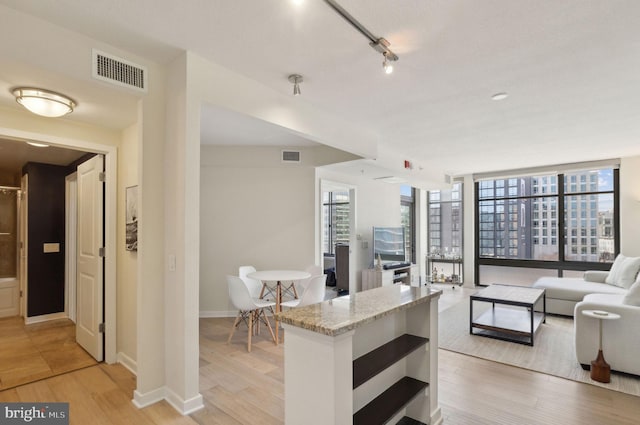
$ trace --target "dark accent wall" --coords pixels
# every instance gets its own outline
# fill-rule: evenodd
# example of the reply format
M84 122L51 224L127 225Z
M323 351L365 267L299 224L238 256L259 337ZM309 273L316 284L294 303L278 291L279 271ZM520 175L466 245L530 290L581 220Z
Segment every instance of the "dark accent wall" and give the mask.
M70 173L68 167L36 163L27 163L23 168L23 174L28 174L28 276L28 317L60 312L64 312L65 290L65 176ZM59 243L59 252L44 253L44 243Z

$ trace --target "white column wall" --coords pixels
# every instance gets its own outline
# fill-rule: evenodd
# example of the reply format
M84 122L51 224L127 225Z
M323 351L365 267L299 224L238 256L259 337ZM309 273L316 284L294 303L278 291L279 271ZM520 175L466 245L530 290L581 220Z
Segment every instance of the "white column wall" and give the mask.
M157 88L140 101L138 107L139 137L138 154L138 193L139 221L138 225L137 314L137 385L134 395L134 403L139 406L144 406L165 398L165 331L164 326L165 304L165 266L164 257L165 235L164 191L165 177L164 167L165 115L164 74L158 69L150 75L150 85Z
M164 282L165 308L163 321L165 332L165 359L166 399L180 412L187 414L203 407L203 400L199 392L198 381L199 348L198 339L199 214L199 175L200 103L194 93L198 90L188 80L189 55L182 55L169 65L167 79L166 116L171 118L166 120L165 175L164 186L165 238L164 255L166 270Z
M133 125L123 132L123 136L119 151L118 162L118 206L117 217L122 220L122 225L118 226L117 239L117 261L118 265L117 270L117 330L116 335L117 341L118 361L135 373L137 369L137 273L138 269L137 258L137 251L129 251L120 248L126 246L125 197L127 187L138 185L139 137L139 126Z
M621 253L628 256L640 256L640 156L621 158L620 175L620 229L621 233L620 248Z

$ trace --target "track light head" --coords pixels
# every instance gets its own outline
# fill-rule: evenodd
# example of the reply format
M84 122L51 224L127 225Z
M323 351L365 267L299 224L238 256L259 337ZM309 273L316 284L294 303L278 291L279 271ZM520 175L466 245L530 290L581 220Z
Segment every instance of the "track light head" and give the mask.
M392 63L388 60L387 55L386 53L383 53L384 60L383 61L383 68L385 73L387 74L391 74L393 71L393 67Z
M288 76L288 81L294 84L293 93L294 96L297 96L301 94L301 89L300 91L299 83L303 83L303 78L301 75L297 74L292 74Z

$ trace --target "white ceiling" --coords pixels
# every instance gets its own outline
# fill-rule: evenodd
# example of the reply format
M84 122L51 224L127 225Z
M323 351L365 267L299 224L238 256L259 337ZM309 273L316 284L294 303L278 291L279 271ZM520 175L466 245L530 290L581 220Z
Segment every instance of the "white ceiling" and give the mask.
M51 146L45 147L36 147L28 144L21 140L14 140L6 138L0 138L0 170L8 170L14 172L19 173L23 165L29 162L34 162L65 166L70 164L87 153L85 152Z
M305 76L301 88L304 101L380 135L381 151L394 151L419 166L452 175L635 155L640 155L640 31L637 24L640 8L638 0L480 0L339 0L340 4L374 34L386 38L399 58L392 76L382 73L382 57L369 46L365 38L320 0L304 0L297 6L290 0L186 0L178 1L123 0L99 1L73 0L0 0L0 3L153 61L165 63L186 49L285 94L292 91L286 76L294 72ZM203 139L215 143L272 144L280 138L289 146L311 143L275 126L204 107L202 121L213 124L203 128ZM135 98L86 82L64 85L60 64L58 91L66 89L83 104L95 106L95 112L80 108L67 119L95 122L108 119L111 126L126 126L128 114L117 114L135 107ZM30 63L26 57L1 58L0 103L12 102L4 89L18 81L35 84L44 77L22 65ZM504 101L491 101L491 95L506 91L510 96Z

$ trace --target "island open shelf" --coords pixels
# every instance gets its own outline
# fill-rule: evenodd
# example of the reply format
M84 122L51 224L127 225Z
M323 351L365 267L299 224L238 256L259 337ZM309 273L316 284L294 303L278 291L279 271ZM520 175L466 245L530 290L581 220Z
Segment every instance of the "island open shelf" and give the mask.
M285 330L284 346L285 380L285 425L302 424L307 425L377 423L425 424L436 425L443 422L437 396L437 367L438 301L441 291L425 287L412 287L405 285L394 285L361 292L277 314Z
M427 343L429 339L407 334L404 334L373 350L353 361L353 385L354 389L417 349Z

